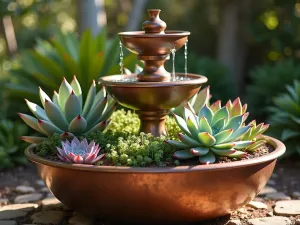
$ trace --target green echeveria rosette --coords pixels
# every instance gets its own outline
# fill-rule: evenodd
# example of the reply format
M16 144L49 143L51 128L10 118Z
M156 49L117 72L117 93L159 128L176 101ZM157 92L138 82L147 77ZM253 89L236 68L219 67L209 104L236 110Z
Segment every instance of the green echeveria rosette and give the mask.
M199 98L194 102L189 102L184 106L173 110L175 119L182 132L177 135L180 141L172 140L167 140L166 143L181 150L175 152L174 157L178 159L189 159L198 156L201 164L215 163L217 156L224 156L234 158L241 158L247 156L247 151L254 151L267 142L262 138L257 138L257 136L263 133L270 125L262 123L256 126L256 122L254 121L245 126L245 122L249 114L246 110L248 105L242 105L240 99L238 98L232 102L229 100L225 106L221 107L221 101L217 101L210 105L209 104L210 95L209 94L209 87L208 87L199 92L195 99Z
M83 105L82 93L80 85L75 76L70 84L64 78L57 94L55 90L52 100L40 87L39 92L40 98L43 108L34 103L31 102L26 99L25 100L30 110L35 116L35 117L25 114L19 113L19 115L27 125L46 136L51 136L55 133L61 135L61 139L71 138L94 131L100 130L104 130L109 123L109 119L116 107L116 102L106 94L104 87L97 93L96 90L96 84L94 79L88 93L85 103ZM22 139L27 142L32 143L39 143L46 139L45 137L23 136Z

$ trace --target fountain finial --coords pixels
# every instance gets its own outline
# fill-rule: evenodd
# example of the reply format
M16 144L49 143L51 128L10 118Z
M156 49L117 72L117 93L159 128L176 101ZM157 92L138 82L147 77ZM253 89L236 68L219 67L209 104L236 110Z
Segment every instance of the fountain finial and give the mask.
M165 22L164 21L160 19L159 15L161 11L160 9L149 9L148 12L149 16L149 20L145 21L142 26L142 28L145 32L146 33L155 33L164 34L164 30L165 30L167 26Z

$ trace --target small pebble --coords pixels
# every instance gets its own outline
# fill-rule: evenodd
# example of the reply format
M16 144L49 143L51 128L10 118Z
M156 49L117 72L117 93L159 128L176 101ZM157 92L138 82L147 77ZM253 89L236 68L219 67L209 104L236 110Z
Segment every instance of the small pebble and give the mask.
M0 206L3 205L4 205L8 204L9 200L6 198L0 198Z
M43 199L41 203L42 203L43 206L55 205L60 204L62 203L56 198L54 197L48 197L44 199Z
M267 183L268 185L275 186L276 184L277 183L273 180L269 180Z
M260 197L256 197L252 200L255 201L264 202L264 199Z
M36 183L37 185L42 187L46 185L45 184L43 180L37 180Z
M0 223L0 225L17 225L17 222L13 220L1 220Z
M68 220L70 221L68 221L70 225L93 225L94 223L94 219L90 217L83 216L83 215L79 213L75 213L75 215Z
M33 223L42 224L49 224L56 225L61 224L61 223L68 214L64 212L60 211L43 211L45 212L40 212L34 213L31 217L31 219Z
M44 187L39 190L41 192L49 192L49 191L48 187Z
M256 209L266 209L269 207L267 205L262 202L254 201L250 201L247 205L252 207Z
M29 186L20 185L16 187L15 191L19 192L20 193L31 193L35 191L35 189L33 187Z
M1 207L0 208L0 220L14 219L15 218L22 217L26 216L28 212L32 211L38 207L38 204L28 203L30 204L14 204Z
M265 186L260 192L258 195L261 196L259 195L264 195L272 193L277 193L277 190L274 188L269 186Z
M293 192L292 195L294 198L300 198L300 192Z
M270 193L265 196L265 199L276 200L274 201L283 200L289 200L292 198L288 196L282 192L278 192L276 193Z
M31 193L33 194L29 194L21 195L17 196L14 200L15 203L24 203L37 201L41 199L42 198L42 194L38 193Z
M239 220L231 220L225 225L241 225L241 221Z
M250 219L248 220L249 224L254 225L291 225L291 223L290 219L285 217L279 216L276 216L272 217L268 217L260 218Z

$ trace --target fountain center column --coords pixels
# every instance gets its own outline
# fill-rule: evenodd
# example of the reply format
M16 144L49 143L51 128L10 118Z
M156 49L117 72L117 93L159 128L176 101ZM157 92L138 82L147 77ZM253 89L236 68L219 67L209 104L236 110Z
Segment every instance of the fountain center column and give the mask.
M167 134L167 130L165 125L165 121L167 116L169 112L169 110L155 111L144 111L140 110L142 111L138 111L139 117L141 121L140 128L140 132L149 133L150 133L154 136L159 136L163 135L166 136Z

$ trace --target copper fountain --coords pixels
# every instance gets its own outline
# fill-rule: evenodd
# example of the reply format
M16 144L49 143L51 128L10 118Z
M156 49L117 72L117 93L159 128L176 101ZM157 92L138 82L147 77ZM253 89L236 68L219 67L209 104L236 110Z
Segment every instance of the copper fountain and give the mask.
M141 122L140 131L146 133L151 133L155 136L166 135L167 131L165 127L165 119L171 108L178 106L187 101L200 90L202 84L206 82L207 78L203 76L192 74L186 74L176 73L176 77L180 77L185 79L178 81L172 80L170 73L165 70L164 64L173 49L179 50L186 42L190 32L184 31L165 31L166 27L166 23L159 18L160 10L156 9L148 10L150 19L142 24L144 32L140 31L126 32L118 33L122 43L128 50L138 55L138 58L144 62L144 67L142 72L136 75L116 75L100 78L100 83L105 86L109 94L114 98L122 105L131 109L137 110ZM137 82L125 82L122 80L129 80L137 80Z
M168 167L147 167L143 168L133 167L103 166L71 164L50 160L39 156L34 153L35 144L30 146L26 149L25 153L29 159L37 164L38 172L52 193L65 205L81 213L97 217L110 224L171 224L188 224L227 215L251 201L266 184L273 171L277 158L285 152L285 146L279 141L268 136L269 144L274 147L274 151L269 154L257 158L227 163L204 165ZM144 32L125 32L119 33L120 39L125 47L137 55L140 60L144 61L144 69L140 74L126 75L114 75L101 78L100 83L105 86L108 92L122 105L138 111L141 122L140 131L158 136L167 134L165 126L165 118L171 108L178 106L185 102L198 92L202 84L208 81L206 77L198 75L177 73L176 77L188 79L171 80L170 73L165 70L164 65L172 49L179 49L184 45L190 32L181 31L165 31L167 25L159 19L159 10L149 10L150 19L143 24Z

